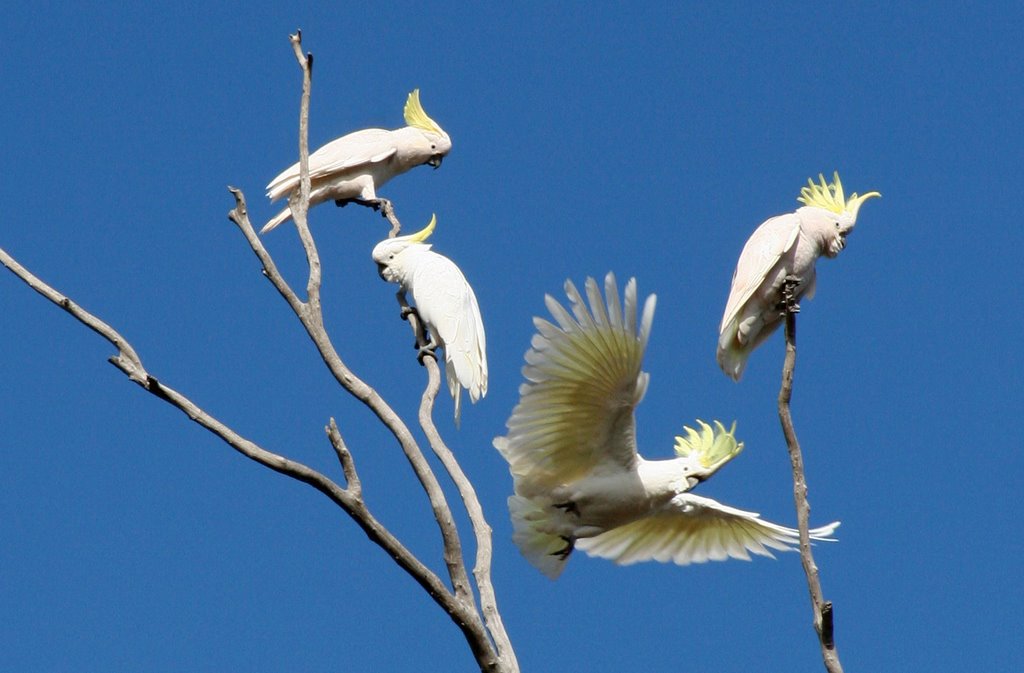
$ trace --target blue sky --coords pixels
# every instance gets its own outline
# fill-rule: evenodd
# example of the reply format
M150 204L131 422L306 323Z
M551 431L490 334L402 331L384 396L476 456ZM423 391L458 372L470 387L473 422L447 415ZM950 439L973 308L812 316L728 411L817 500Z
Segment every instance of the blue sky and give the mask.
M554 584L530 567L513 546L505 505L512 480L492 445L516 400L520 366L545 293L610 270L659 298L646 364L652 382L638 415L640 445L647 457L670 456L673 436L696 418L735 420L747 450L697 492L794 525L789 465L775 410L784 343L778 334L754 354L741 385L723 377L714 360L716 333L736 258L746 237L767 217L792 210L806 178L838 169L849 191L880 190L884 198L867 202L842 256L819 264L818 294L801 312L793 414L805 455L814 524L841 519L840 542L815 549L826 596L835 602L838 650L847 670L1014 670L1024 656L1019 631L1021 532L1020 520L1022 323L1020 192L1024 146L1024 10L1017 4L726 5L651 4L634 10L607 3L516 4L508 7L373 3L372 14L354 2L291 9L258 2L216 7L175 3L116 8L23 4L6 8L0 43L3 199L0 247L128 336L152 373L263 446L341 478L321 428L334 415L354 452L371 508L425 560L440 571L436 530L404 458L363 407L340 392L226 213L233 204L225 185L242 187L257 221L273 214L262 187L295 158L300 75L286 36L300 26L315 61L310 141L314 147L358 127L399 127L405 94L419 86L426 111L452 135L454 149L440 170L416 169L383 188L407 226L417 228L438 212L434 249L457 261L476 289L488 331L490 394L452 427L450 399L441 399L434 416L477 487L494 532L497 596L523 671L764 671L821 669L798 555L681 568L653 563L623 568L578 554ZM411 670L474 670L458 629L344 515L313 490L245 460L105 363L110 346L5 273L0 283L0 669L23 671ZM325 318L344 360L410 419L424 381L392 295L368 256L387 228L374 212L323 205L310 219L324 263ZM304 276L295 230L280 227L265 242L293 283Z

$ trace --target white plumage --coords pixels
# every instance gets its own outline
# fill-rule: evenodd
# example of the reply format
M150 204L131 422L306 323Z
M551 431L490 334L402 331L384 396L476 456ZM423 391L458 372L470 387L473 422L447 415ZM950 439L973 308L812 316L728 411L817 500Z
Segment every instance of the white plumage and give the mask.
M428 164L437 168L451 149L451 138L422 110L417 89L409 94L404 111L407 126L398 130L368 129L353 132L330 142L309 155L310 193L310 208L328 200L342 203L358 201L373 205L381 202L375 191L390 179L419 165ZM296 163L274 178L267 186L267 195L271 201L290 197L299 187L299 164ZM264 226L259 233L264 234L291 218L290 208L286 207Z
M371 254L385 281L399 284L402 290L409 293L435 344L444 349L446 381L454 402L454 412L456 423L460 420L461 388L466 388L473 404L487 394L487 378L486 339L480 311L474 292L462 272L450 259L430 250L431 245L423 242L433 231L437 220L433 217L425 229L414 234L385 240L376 245Z
M640 369L655 310L655 296L648 296L639 319L636 282L629 280L621 303L613 274L605 278L605 300L595 280L588 277L585 288L589 306L571 281L565 283L570 310L548 295L545 302L555 322L534 318L536 329L523 371L526 381L520 387L520 399L507 423L508 433L493 443L510 465L515 494L509 498L515 541L526 558L547 576L557 578L573 548L623 564L653 559L682 565L729 558L750 559L750 553L771 556L771 549L786 550L798 544L798 531L761 520L758 515L687 493L743 450L732 432L716 421L713 426L701 422L676 440L676 459L648 460L637 454L634 410L647 389L648 375ZM826 539L839 523L812 530L813 539Z
M770 218L759 226L747 241L738 260L721 324L717 352L717 361L727 375L738 381L742 375L750 353L776 330L783 320L782 289L787 278L793 279L795 300L814 297L816 277L815 264L819 256L836 257L845 246L846 237L854 227L861 203L873 196L881 196L877 191L858 196L855 192L849 200L845 200L839 176L835 173L833 183L827 184L822 175L820 186L809 180L809 187L804 187L798 200L806 204L795 212Z

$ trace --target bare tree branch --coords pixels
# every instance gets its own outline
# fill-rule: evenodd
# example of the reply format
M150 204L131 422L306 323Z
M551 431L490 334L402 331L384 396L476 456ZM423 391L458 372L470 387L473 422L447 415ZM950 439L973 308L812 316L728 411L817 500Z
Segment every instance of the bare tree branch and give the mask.
M346 445L341 435L334 418L329 419L329 424L325 429L331 443L338 457L345 476L347 485L346 490L352 494L354 498L361 498L361 482L355 467L353 458Z
M443 540L444 556L452 590L382 525L371 513L363 500L362 485L352 456L333 417L325 429L346 478L345 488L309 467L264 449L225 425L183 395L148 373L136 351L116 330L26 270L1 248L0 261L25 283L113 344L119 353L109 360L143 389L175 407L249 459L314 487L345 511L369 537L414 578L462 631L482 671L498 673L518 673L518 665L498 613L490 578L491 546L490 531L471 485L434 425L431 416L440 383L440 371L435 358L427 362L428 380L420 408L420 421L431 445L458 488L477 536L477 564L474 573L484 616L478 610L452 513L437 479L405 423L383 399L344 364L325 330L320 295L322 274L319 255L307 219L311 183L309 173L308 124L313 56L302 54L300 31L289 38L303 74L299 127L299 189L289 199L289 206L309 267L304 301L286 282L250 222L243 192L230 186L236 207L228 213L261 263L263 272L299 319L332 375L345 390L364 403L396 438L428 498ZM389 201L379 205L391 225L390 237L397 235L401 226ZM414 318L411 325L418 339L425 337L422 324Z
M360 485L351 456L340 440L340 433L329 433L350 485L347 489L339 486L324 475L303 464L266 450L222 423L185 396L161 382L145 368L140 357L128 341L112 327L31 273L0 247L0 262L34 290L69 313L83 324L102 336L119 351L109 360L130 379L155 396L179 409L191 419L217 436L241 454L275 471L310 485L320 491L352 517L372 541L382 547L400 567L412 576L462 630L480 666L482 671L513 672L518 668L506 666L499 658L473 604L457 597L447 589L437 576L419 560L370 513L362 499ZM297 299L284 282L279 278L278 290L293 302ZM425 459L416 447L417 460L426 466ZM247 224L249 232L254 232L246 217L238 217ZM272 262L265 270L270 278L273 267ZM447 524L454 527L449 511Z
M478 540L478 574L482 549L486 559L485 582L478 584L486 622L481 621L469 582L457 529L445 496L435 476L404 423L374 390L357 378L344 364L333 347L325 329L319 300L320 270L319 256L307 222L310 182L308 172L308 122L312 55L302 56L300 31L289 38L303 74L302 102L300 106L300 190L288 202L310 266L306 303L299 300L281 276L256 234L248 218L244 195L233 188L237 206L228 217L237 224L264 267L264 272L293 309L318 348L322 358L340 384L354 396L367 404L396 437L427 495L442 534L445 561L457 601L463 608L457 622L465 632L482 670L518 671L518 665L497 611L489 576L490 558L490 532L471 486L468 493L472 496L467 505ZM327 430L351 489L361 490L352 459L333 420ZM439 383L440 376L436 361L431 359L428 368L428 385L421 410L429 419ZM445 463L466 502L464 487L454 475L458 474L469 485L450 451L441 443L450 460ZM399 234L401 226L389 201L380 203L383 214L392 225L389 237ZM476 514L487 533L482 544ZM422 335L422 327L413 322L413 332Z
M436 357L425 357L424 361L428 374L428 383L422 396L419 417L420 424L435 454L442 463L459 492L474 530L477 548L474 575L485 622L494 640L499 657L510 670L518 670L518 662L504 626L498 608L490 571L492 563L492 533L472 484L436 428L432 417L433 405L440 387L440 370ZM415 311L411 311L404 293L400 291L397 295L401 315L408 319L415 335L417 347L423 347L430 343L425 326Z
M829 673L839 673L843 671L835 645L833 635L832 603L824 600L817 567L812 556L809 533L810 508L807 497L807 488L801 450L792 420L790 409L796 354L796 313L800 310L795 301L793 284L788 278L783 288L786 352L783 369L782 382L778 398L778 412L789 452L793 474L794 494L799 532L801 560L807 580L814 614L814 628L818 635L825 667Z
M458 624L462 617L463 607L431 570L424 565L369 513L359 496L358 490L344 489L322 474L305 465L266 450L223 424L184 395L164 384L147 371L135 350L119 332L28 271L0 247L0 262L34 290L65 310L82 323L97 332L118 349L118 354L110 358L111 363L148 392L179 409L191 419L214 434L241 454L277 472L311 485L345 510L360 526L372 541L379 545L431 595L452 617Z
M307 301L300 300L282 277L249 221L244 194L239 189L229 188L235 197L236 206L228 216L240 229L264 267L264 273L290 305L316 346L323 360L337 381L351 394L369 407L397 439L427 495L441 531L450 578L457 595L464 596L469 591L469 581L462 558L461 544L451 511L443 491L409 430L401 419L373 389L356 376L343 362L335 349L325 328L320 300L321 267L318 252L307 221L310 182L308 170L308 124L312 55L302 56L301 30L288 37L303 75L299 125L300 183L299 196L290 198L289 206L308 261Z

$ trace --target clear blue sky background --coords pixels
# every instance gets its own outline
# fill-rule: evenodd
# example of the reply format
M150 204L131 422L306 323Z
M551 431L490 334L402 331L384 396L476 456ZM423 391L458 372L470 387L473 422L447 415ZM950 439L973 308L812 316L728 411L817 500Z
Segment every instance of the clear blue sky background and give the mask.
M818 295L801 312L794 414L806 461L815 524L841 519L840 543L816 548L826 596L835 602L837 643L847 671L1010 671L1020 667L1022 404L1021 171L1024 80L1021 4L731 4L722 8L668 2L629 9L602 3L517 3L512 7L371 3L288 8L260 2L225 6L145 3L119 8L7 6L0 32L3 220L0 247L127 335L153 373L262 446L341 477L321 427L335 415L357 459L369 503L380 518L440 572L437 531L402 455L363 407L340 392L226 213L232 205L228 183L244 188L256 221L273 214L262 187L295 158L300 76L286 36L300 26L315 60L310 145L368 126L399 127L405 94L420 86L425 109L450 132L455 147L440 171L419 168L383 188L408 227L440 215L434 248L457 261L476 288L488 331L490 394L453 429L449 399L438 402L438 422L475 483L495 533L494 575L500 605L524 671L817 671L821 665L798 555L681 568L653 563L623 568L578 554L554 584L526 564L512 544L505 503L512 481L492 445L517 398L522 358L546 292L560 294L563 281L612 271L660 297L646 365L652 384L638 414L641 448L650 458L670 456L673 436L696 418L735 420L747 450L698 492L794 525L789 464L774 408L784 345L779 334L754 354L741 385L723 377L714 360L716 333L735 261L746 237L766 217L791 210L806 178L838 169L849 191L880 190L885 198L868 202L844 253L819 265ZM4 272L0 287L0 671L469 671L475 666L459 632L430 600L321 495L239 456L107 365L109 345ZM325 318L345 360L410 419L424 381L390 287L379 279L368 254L387 229L371 211L327 205L311 217L324 263ZM304 277L295 230L284 226L265 241L293 283Z

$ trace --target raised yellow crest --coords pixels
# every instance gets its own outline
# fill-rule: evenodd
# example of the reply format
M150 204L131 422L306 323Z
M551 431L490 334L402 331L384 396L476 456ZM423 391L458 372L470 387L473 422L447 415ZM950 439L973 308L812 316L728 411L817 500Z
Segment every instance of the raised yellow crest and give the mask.
M436 225L436 214L432 214L431 220L425 228L415 233L409 235L401 238L411 242L424 242L433 232Z
M849 200L845 199L843 188L837 170L833 175L833 183L827 183L823 175L819 173L820 185L815 183L812 179L808 179L808 186L803 187L797 200L808 206L819 207L837 213L848 211L855 215L861 204L870 197L881 197L880 193L875 191L867 193L862 196L853 193Z
M684 426L687 436L676 436L675 453L681 457L687 457L692 453L696 452L701 464L705 467L709 467L725 459L733 457L743 450L744 444L735 440L736 421L732 425L728 432L718 420L714 421L714 428L698 418L699 430Z
M437 123L426 114L421 105L419 98L419 88L412 91L408 96L404 109L404 117L407 125L426 131L442 135L444 132Z

